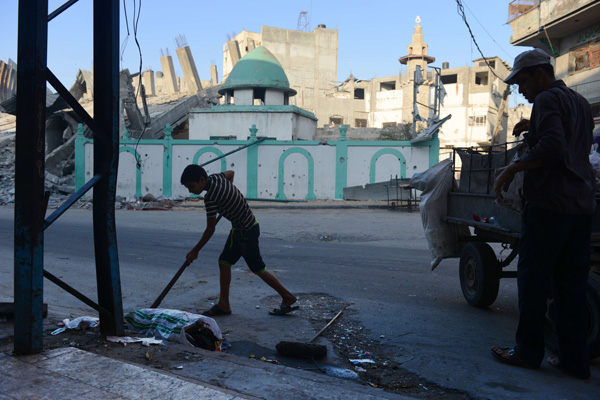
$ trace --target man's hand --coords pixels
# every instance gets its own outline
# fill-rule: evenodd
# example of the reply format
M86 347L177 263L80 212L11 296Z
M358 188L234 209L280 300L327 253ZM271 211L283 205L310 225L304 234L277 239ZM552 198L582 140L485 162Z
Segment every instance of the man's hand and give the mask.
M514 180L515 174L512 170L511 166L507 166L496 178L495 183L495 192L497 197L501 200L503 199L502 191L507 191L512 181Z
M189 264L191 264L194 260L198 258L199 250L196 250L194 247L186 256L186 258Z
M523 119L520 121L514 126L512 135L518 138L522 133L529 130L529 122L531 122L527 119Z

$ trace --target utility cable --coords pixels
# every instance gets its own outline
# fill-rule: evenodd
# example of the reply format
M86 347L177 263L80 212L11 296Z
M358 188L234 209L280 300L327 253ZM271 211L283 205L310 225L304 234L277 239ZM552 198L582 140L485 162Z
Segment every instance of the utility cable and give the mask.
M456 0L458 12L459 16L460 15L468 29L473 42L479 52L483 58L486 64L495 77L501 80L503 79L499 77L489 63L486 57L485 57L476 40L470 26L469 25L464 11L464 7L461 0Z

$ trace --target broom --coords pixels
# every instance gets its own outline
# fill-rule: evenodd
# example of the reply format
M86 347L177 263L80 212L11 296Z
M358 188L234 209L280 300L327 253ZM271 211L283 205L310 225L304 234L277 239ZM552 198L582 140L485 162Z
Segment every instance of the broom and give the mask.
M307 343L287 341L281 341L276 345L276 349L279 354L286 357L313 359L324 359L327 355L327 347L324 345L314 344L313 342L340 316L344 309L341 309L336 316Z

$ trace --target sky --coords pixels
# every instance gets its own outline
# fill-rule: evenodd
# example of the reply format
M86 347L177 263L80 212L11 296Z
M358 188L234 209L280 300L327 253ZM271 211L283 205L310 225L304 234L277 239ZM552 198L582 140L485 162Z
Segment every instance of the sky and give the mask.
M230 0L226 1L182 0L121 0L120 37L121 68L128 68L132 73L140 70L140 52L136 44L136 38L140 45L142 70L161 70L160 60L161 50L172 55L178 77L183 75L175 54L176 46L175 38L183 34L191 50L201 79L210 80L209 66L216 63L221 80L223 43L242 30L260 32L262 26L290 29L298 29L301 12L306 10L311 31L320 23L338 31L338 80L343 81L352 73L356 78L364 80L396 75L405 71L397 59L407 54L418 15L428 49L428 55L435 57L434 66L441 67L442 62L449 62L451 68L472 65L472 60L482 58L459 12L456 0L376 0L366 1L344 0ZM50 22L48 30L48 66L67 88L73 84L78 69L91 69L93 63L92 42L93 27L92 10L93 0L80 0ZM512 66L515 56L529 48L511 46L510 41L512 30L507 22L509 0L460 0L464 8L465 16L480 49L486 57L498 56ZM0 60L17 60L18 0L0 0ZM49 0L50 13L67 0ZM525 102L522 98L511 96L509 107ZM139 17L134 27L134 15Z

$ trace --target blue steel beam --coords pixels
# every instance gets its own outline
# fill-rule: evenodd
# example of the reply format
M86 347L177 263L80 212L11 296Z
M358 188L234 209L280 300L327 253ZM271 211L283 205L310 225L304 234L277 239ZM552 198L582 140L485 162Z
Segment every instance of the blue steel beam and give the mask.
M19 354L31 354L43 351L43 228L45 208L44 186L45 170L46 76L47 54L47 30L48 4L47 0L20 0L18 15L18 56L17 85L18 89L16 131L15 192L14 244L14 293L15 311L14 334L14 353Z
M46 68L46 75L48 83L50 83L57 92L67 103L83 121L92 131L94 135L94 139L98 139L102 145L106 146L110 145L105 136L106 135L100 135L98 126L96 122L64 86L52 72L52 71Z
M69 0L54 11L48 15L48 22L49 22L71 6L72 5L78 1L79 0Z
M87 182L75 193L71 196L44 221L44 230L46 229L54 222L65 212L79 199L99 181L103 176L103 174L98 174L93 177Z
M242 146L236 149L222 155L216 158L210 160L202 164L200 164L201 167L205 166L209 164L225 157L229 155L237 152L249 147L256 145L261 142L268 139L268 138L264 137L264 138L257 139L257 140L249 144Z
M119 0L94 0L93 8L94 42L94 118L98 128L95 134L111 144L107 147L94 145L94 175L105 174L94 186L93 207L93 216L98 302L100 306L109 311L110 315L100 314L100 322L101 332L106 335L124 335L123 313L115 219L115 206L119 153L119 27Z

